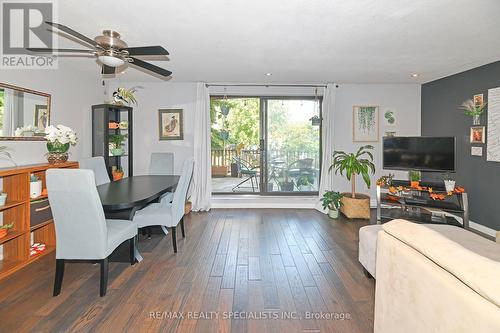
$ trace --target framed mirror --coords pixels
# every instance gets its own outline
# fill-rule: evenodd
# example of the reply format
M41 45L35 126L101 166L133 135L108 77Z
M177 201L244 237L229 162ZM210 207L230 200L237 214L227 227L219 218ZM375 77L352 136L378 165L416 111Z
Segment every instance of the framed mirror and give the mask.
M0 82L0 140L13 140L36 141L44 140L44 133L45 129L50 123L51 94L49 94L24 88L6 84Z

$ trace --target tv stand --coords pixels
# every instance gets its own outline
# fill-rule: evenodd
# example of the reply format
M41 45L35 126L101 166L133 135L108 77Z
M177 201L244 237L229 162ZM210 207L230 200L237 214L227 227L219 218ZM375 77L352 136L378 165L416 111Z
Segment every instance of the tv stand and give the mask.
M469 210L467 193L455 193L446 196L445 200L435 200L431 198L427 189L418 189L410 188L410 181L397 180L393 180L393 186L397 188L401 186L404 189L393 196L389 191L389 187L384 185L377 185L377 223L380 224L390 220L400 218L420 223L441 224L447 224L454 225L469 229ZM422 183L421 186L425 188L432 187L433 193L446 194L444 184L432 183ZM462 224L456 220L456 216L462 217Z

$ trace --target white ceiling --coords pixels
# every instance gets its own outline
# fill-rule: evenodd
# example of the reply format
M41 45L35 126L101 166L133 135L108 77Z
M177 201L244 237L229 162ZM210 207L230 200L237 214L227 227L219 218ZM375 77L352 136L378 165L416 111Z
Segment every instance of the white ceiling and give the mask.
M481 65L500 60L500 0L250 0L179 0L175 1L131 0L65 0L58 2L58 21L92 38L107 28L119 31L129 46L162 45L170 52L170 61L153 62L173 72L172 81L196 81L246 83L253 82L306 83L340 82L345 83L397 83L426 82ZM100 71L99 67L90 59L69 58L61 61L61 68L71 67L86 71ZM134 69L128 69L119 79L125 81L161 81ZM79 46L60 37L58 46ZM415 80L408 76L415 71L421 76ZM264 76L271 71L272 77Z

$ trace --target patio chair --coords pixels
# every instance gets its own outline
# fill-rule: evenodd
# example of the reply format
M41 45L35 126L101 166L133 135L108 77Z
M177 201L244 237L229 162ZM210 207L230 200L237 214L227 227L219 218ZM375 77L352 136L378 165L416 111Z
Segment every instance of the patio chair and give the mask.
M247 177L242 181L232 188L232 191L235 192L235 190L241 187L245 183L249 181L251 182L252 191L255 192L256 187L258 190L258 167L251 167L250 164L239 157L233 157L233 161L237 164L239 172L242 176ZM254 183L254 179L255 181L255 186Z
M287 171L288 172L288 176L292 178L299 178L303 176L308 176L316 178L316 171L313 166L314 160L313 158L306 158L304 159L300 159L290 164Z

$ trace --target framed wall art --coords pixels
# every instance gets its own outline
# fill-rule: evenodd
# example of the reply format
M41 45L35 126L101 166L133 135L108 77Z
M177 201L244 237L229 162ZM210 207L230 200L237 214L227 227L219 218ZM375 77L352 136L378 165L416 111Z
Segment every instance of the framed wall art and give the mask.
M159 140L183 140L183 109L159 109Z
M379 133L379 106L353 106L353 142L377 142Z

